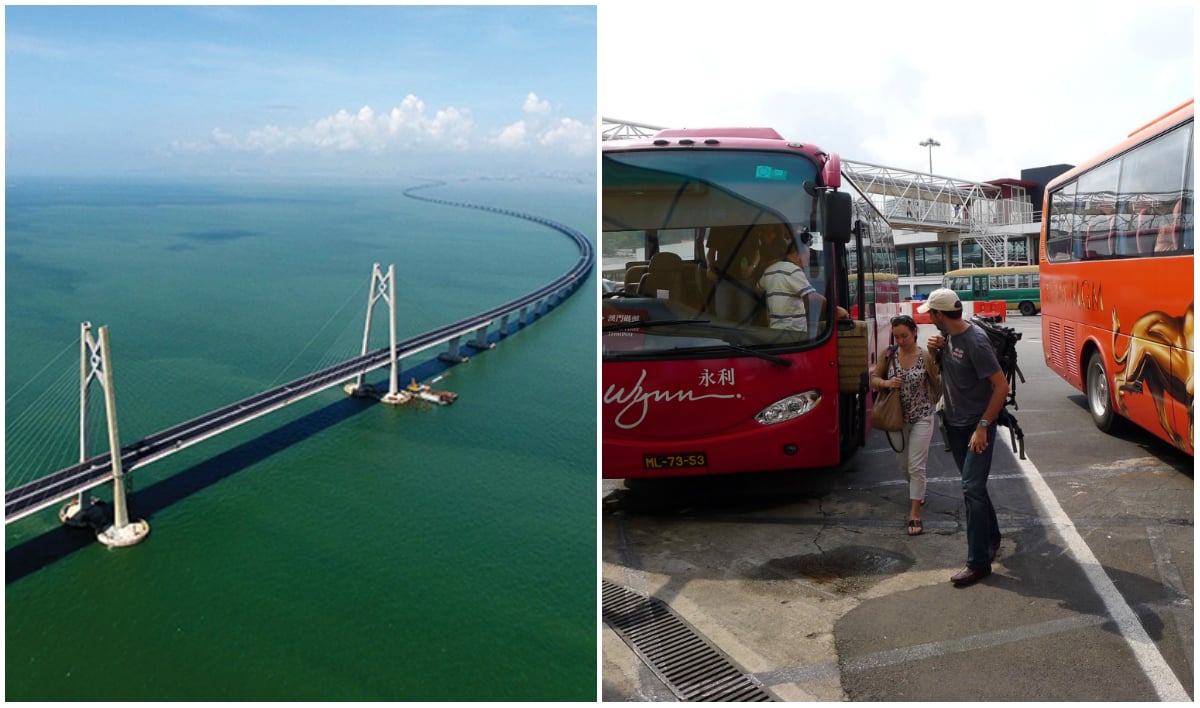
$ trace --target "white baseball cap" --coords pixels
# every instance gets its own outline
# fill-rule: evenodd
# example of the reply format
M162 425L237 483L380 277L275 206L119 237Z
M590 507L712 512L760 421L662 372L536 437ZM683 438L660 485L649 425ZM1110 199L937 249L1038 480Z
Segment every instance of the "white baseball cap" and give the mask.
M962 309L962 305L956 292L952 290L944 288L940 288L931 292L926 301L917 308L917 312L922 314L927 313L931 310L946 311L954 311Z

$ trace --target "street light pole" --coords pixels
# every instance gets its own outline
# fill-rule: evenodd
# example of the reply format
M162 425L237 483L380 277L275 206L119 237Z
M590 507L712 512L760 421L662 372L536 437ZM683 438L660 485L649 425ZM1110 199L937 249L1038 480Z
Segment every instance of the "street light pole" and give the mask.
M920 146L928 147L929 153L929 172L932 177L932 148L942 145L938 141L931 137L920 143Z

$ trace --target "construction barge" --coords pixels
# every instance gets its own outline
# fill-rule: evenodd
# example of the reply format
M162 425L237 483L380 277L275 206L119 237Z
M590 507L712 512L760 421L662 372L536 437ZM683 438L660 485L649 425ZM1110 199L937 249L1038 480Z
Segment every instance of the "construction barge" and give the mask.
M378 391L368 384L359 387L349 383L345 387L346 393L353 396L374 398L384 403L395 405L401 405L417 401L421 401L441 405L450 405L457 400L458 394L450 391L435 389L429 384L419 383L413 378L408 386L395 392ZM435 383L443 377L439 376L430 383Z

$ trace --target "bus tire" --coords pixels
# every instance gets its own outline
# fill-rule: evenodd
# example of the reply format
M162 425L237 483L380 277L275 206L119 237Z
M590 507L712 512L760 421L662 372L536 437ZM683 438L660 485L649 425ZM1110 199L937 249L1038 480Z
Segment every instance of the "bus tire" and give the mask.
M1110 390L1110 380L1106 371L1102 354L1098 351L1093 351L1088 360L1085 375L1085 388L1088 410L1097 428L1106 433L1112 433L1118 428L1120 418L1114 409L1112 396Z
M1031 316L1037 314L1037 308L1032 302L1024 301L1019 304L1019 310L1022 315L1027 316Z

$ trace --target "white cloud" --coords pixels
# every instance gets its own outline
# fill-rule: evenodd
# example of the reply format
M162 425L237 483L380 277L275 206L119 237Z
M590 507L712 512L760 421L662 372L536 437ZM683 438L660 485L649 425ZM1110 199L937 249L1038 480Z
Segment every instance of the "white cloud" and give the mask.
M551 108L549 102L539 99L535 93L532 92L527 95L524 105L524 112L529 113L544 114L550 111Z
M177 141L171 146L174 153L207 153L227 151L272 155L286 152L353 153L379 154L387 151L499 149L508 152L534 151L548 155L559 154L586 156L594 153L596 141L594 124L556 115L551 103L532 92L523 99L522 112L527 116L494 131L481 131L467 109L450 106L432 112L421 98L410 94L388 111L378 112L364 105L355 112L343 109L302 126L268 125L248 131L241 137L220 128L214 129L207 140L199 142Z
M539 141L544 147L560 149L570 154L584 156L593 152L595 144L595 123L587 124L568 118L562 118L554 125L545 130L539 137Z
M525 144L526 132L526 126L525 121L521 120L501 130L495 141L500 147L507 148L519 148Z

